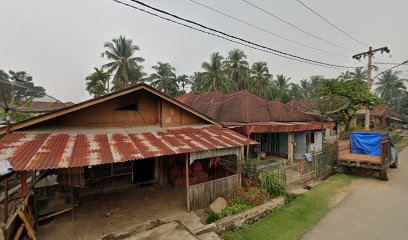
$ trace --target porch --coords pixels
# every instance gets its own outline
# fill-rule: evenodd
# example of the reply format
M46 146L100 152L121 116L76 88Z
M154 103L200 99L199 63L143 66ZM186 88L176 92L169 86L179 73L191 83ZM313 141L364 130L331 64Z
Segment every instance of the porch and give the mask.
M110 233L117 233L148 221L167 218L181 214L186 213L186 189L182 187L175 188L169 185L165 187L157 185L141 187L137 185L133 184L124 185L119 188L112 182L92 194L83 197L80 203L75 209L74 221L68 213L49 220L43 224L39 226L38 233L39 239L58 239L65 240L76 239L80 240L93 239L99 239Z
M258 133L251 133L250 138L260 143L252 148L247 147L247 158L256 155L254 154L264 155L262 162L266 164L272 161L286 159L289 166L291 166L300 160L307 152L319 152L322 150L323 142L323 131L305 131L301 132L280 132Z

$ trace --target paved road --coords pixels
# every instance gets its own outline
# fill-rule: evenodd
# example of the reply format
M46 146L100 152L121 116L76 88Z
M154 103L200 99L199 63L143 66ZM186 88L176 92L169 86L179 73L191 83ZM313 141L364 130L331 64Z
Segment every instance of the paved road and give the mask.
M302 239L307 240L345 240L375 239L394 240L404 240L408 239L408 148L407 148L399 154L400 164L398 169L389 169L389 182L383 182L375 178L365 178L353 184L350 194L338 205L331 211L310 231L304 235Z

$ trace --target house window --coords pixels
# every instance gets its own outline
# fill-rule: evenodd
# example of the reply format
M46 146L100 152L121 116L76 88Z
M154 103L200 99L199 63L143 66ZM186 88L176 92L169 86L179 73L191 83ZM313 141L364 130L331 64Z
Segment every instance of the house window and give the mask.
M313 132L310 132L306 133L306 138L307 144L314 144L316 139L317 133Z
M133 104L128 105L115 109L118 111L138 111L138 107L137 103L133 103Z

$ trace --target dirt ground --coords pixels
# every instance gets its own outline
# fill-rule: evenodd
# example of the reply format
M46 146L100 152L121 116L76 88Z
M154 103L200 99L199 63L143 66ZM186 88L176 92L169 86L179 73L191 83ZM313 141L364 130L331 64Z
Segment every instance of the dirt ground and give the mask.
M151 186L142 188L136 185L131 185L125 188L113 190L106 190L98 191L82 199L79 206L75 209L75 220L71 221L71 213L66 213L65 215L56 217L52 222L43 225L39 227L39 239L80 240L98 239L110 233L122 231L138 224L151 220L163 218L186 212L186 196L184 188L178 188L168 187L164 188Z
M380 181L377 174L364 177L357 181L351 186L349 195L330 212L310 231L304 235L302 239L307 240L316 240L323 239L338 240L348 239L352 240L379 239L406 240L408 233L407 225L408 219L408 209L407 205L408 195L408 147L399 154L400 165L398 169L389 169L388 172L390 181L386 182Z
M199 240L199 238L195 236L184 227L180 224L176 222L171 222L159 226L153 229L146 231L141 232L127 238L125 239L128 240L147 240L158 239L191 240Z

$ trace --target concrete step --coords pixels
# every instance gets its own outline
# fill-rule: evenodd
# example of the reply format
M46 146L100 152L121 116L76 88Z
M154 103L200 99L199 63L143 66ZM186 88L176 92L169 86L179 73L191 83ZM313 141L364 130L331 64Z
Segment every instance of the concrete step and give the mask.
M207 224L197 228L193 229L190 230L194 233L194 234L198 236L199 235L206 233L215 231L216 230L216 226L215 223L210 223L212 224Z
M288 194L289 193L296 197L305 193L309 191L308 189L302 188L294 188L296 189L292 189L288 190Z
M203 234L198 235L198 238L201 240L221 240L223 239L214 232L208 232Z

